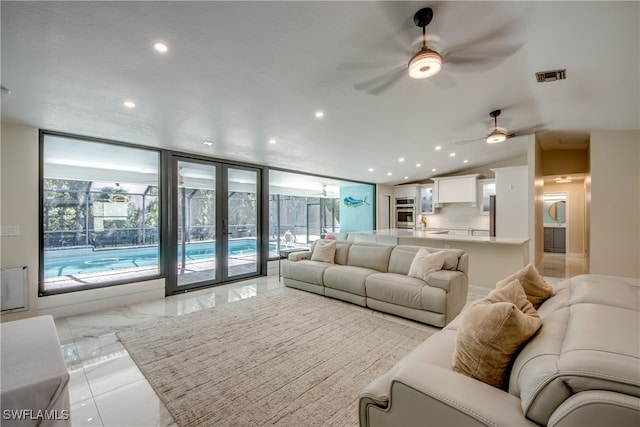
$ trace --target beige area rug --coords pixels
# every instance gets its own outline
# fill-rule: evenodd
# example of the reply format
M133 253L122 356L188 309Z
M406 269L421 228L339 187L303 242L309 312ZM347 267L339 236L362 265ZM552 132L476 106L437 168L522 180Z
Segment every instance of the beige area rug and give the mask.
M120 332L117 336L180 426L245 426L268 425L295 426L358 426L358 394L371 381L385 372L432 333L428 329L389 319L367 309L313 294L288 288L280 288L258 297Z

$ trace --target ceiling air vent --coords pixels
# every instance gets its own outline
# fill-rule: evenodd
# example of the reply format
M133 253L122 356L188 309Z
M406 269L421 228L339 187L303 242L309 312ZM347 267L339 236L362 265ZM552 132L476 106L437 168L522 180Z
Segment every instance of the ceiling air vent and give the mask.
M549 82L566 79L566 69L562 69L560 70L554 70L541 72L537 72L536 75L537 82L541 83L545 82Z

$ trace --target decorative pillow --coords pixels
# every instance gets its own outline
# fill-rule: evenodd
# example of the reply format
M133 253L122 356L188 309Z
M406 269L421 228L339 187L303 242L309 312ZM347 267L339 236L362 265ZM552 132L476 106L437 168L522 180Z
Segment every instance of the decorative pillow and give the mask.
M442 269L446 255L444 251L436 252L432 254L425 248L420 248L416 254L411 264L408 274L408 276L420 279L427 282L427 276L431 273Z
M507 373L513 359L522 346L534 335L541 326L541 319L527 298L523 288L516 279L499 289L495 290L484 299L475 303L468 309L458 330L456 338L456 346L453 357L453 370L499 388L503 388L505 384Z
M334 263L335 254L336 250L336 245L335 241L328 242L322 241L317 241L314 247L314 249L311 255L311 260L329 263Z
M459 259L464 253L464 250L454 249L449 249L444 251L446 255L444 263L442 269L445 270L456 270L458 265Z
M534 308L538 308L546 299L553 295L553 289L542 277L537 270L532 264L528 264L528 265L510 276L500 281L496 285L496 289L505 286L514 280L518 280L523 288L528 300L533 304Z

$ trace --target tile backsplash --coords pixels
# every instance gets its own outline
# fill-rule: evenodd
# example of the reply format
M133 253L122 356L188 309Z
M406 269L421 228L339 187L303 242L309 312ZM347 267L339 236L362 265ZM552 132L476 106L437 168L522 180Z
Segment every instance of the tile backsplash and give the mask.
M468 228L474 229L489 230L489 215L480 213L480 206L473 206L469 203L452 203L443 205L438 209L436 209L436 213L431 215L427 215L428 228Z

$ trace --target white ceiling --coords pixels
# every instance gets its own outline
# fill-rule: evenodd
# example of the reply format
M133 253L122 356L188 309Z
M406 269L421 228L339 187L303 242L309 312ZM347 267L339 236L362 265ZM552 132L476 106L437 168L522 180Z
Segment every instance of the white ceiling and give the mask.
M549 148L574 138L585 140L590 130L640 129L640 2L628 2L177 2L1 2L1 84L12 92L2 98L2 122L27 124L45 129L172 149L352 180L390 184L421 180L523 155L528 137L514 138L502 144L488 145L480 140L463 145L455 142L484 137L492 128L491 109L503 109L497 123L509 132L529 129L546 130L538 136ZM419 48L420 29L412 24L413 13L425 6L432 6L435 15L427 30L429 47L445 53L467 46L454 52L487 61L479 66L461 66L445 62L442 73L429 80L412 80L406 75L376 96L365 82L403 67ZM534 72L560 68L567 68L567 80L537 84ZM151 48L157 39L168 43L169 53L159 54ZM127 98L137 103L133 110L122 107ZM323 119L313 117L317 109L326 112ZM204 140L214 141L213 147L202 146Z

